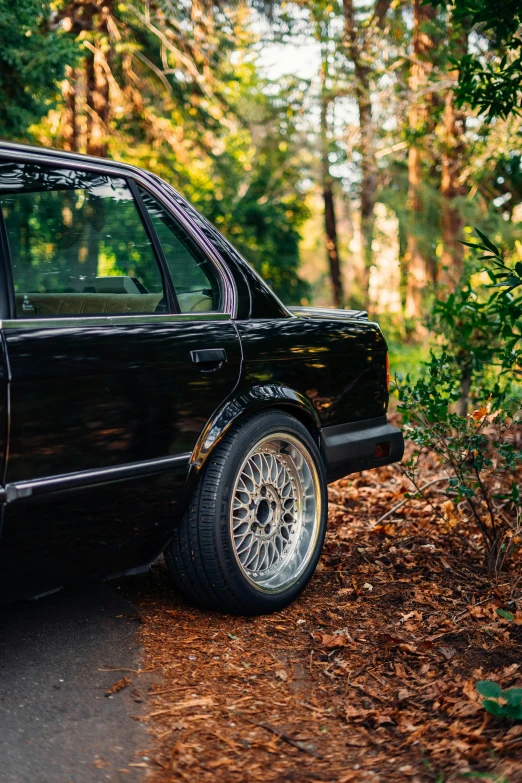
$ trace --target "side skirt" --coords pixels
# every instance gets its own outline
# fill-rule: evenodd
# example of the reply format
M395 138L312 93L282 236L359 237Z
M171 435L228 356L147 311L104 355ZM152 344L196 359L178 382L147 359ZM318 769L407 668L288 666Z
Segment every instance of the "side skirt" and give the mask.
M109 468L84 471L7 484L5 488L0 491L0 500L9 503L27 498L32 498L48 494L103 484L109 484L147 475L159 474L174 469L188 469L192 453L185 453L176 456L137 462Z

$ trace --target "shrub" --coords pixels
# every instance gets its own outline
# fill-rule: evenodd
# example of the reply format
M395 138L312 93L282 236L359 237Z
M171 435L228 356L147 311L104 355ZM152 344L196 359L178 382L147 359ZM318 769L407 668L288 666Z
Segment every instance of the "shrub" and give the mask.
M412 386L407 383L399 385L399 408L405 415L405 435L419 447L406 465L404 470L418 489L417 475L419 459L423 449L429 449L437 454L448 473L449 485L454 494L441 513L447 526L453 529L463 520L471 520L481 533L488 573L495 574L521 542L522 503L517 480L517 470L522 464L522 452L515 447L513 440L514 426L520 422L520 403L500 393L492 394L468 416L463 416L453 410L460 397L460 369L456 360L444 351L432 353L423 376Z
M471 274L458 291L435 304L433 321L440 336L438 345L434 348L420 378L415 383L398 381L399 408L404 414L406 436L419 447L404 468L418 490L417 476L420 456L424 448L436 453L447 472L452 496L440 513L448 527L455 528L463 519L471 520L481 533L488 573L495 574L521 542L522 503L518 477L522 461L522 452L516 446L516 429L521 419L521 391L517 380L522 380L521 350L522 297L517 295L522 286L522 263L509 267L498 248L478 231L480 242L466 244L483 254L478 260L487 262L490 285L473 285L475 275ZM471 414L467 413L470 400L474 408Z

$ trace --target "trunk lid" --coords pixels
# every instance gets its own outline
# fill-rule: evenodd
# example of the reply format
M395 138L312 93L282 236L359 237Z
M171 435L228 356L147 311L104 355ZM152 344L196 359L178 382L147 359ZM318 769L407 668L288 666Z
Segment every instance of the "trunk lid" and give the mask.
M368 320L368 315L366 311L349 309L335 309L322 307L296 306L287 306L287 309L294 315L299 317L316 318L344 319Z

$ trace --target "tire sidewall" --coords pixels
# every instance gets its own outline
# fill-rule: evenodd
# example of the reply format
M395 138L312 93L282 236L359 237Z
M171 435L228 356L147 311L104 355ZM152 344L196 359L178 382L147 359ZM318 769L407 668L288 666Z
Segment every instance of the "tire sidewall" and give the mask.
M252 418L244 424L239 436L229 447L229 452L217 486L215 517L215 551L224 577L232 593L237 596L240 603L238 613L262 613L274 611L285 606L296 598L306 586L314 572L321 554L326 530L327 508L327 496L325 472L319 449L308 431L300 422L289 415L278 412L268 412ZM248 454L261 439L271 434L285 432L298 438L308 450L313 459L318 473L321 511L316 541L313 553L306 567L296 581L283 591L276 594L266 592L256 589L243 574L237 561L231 536L230 521L230 512L233 492L239 470Z

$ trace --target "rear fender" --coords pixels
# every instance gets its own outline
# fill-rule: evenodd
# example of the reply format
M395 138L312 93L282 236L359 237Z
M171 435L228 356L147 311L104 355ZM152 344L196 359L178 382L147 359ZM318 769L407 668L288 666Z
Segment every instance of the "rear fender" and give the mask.
M282 409L286 410L318 433L321 425L318 415L309 398L298 392L286 386L278 384L266 384L252 387L246 391L240 391L231 398L227 400L206 425L194 449L191 460L191 476L198 472L203 465L213 449L234 424L246 416L255 414L267 409Z

